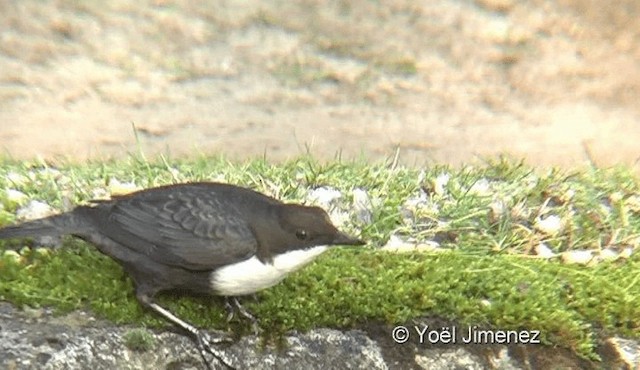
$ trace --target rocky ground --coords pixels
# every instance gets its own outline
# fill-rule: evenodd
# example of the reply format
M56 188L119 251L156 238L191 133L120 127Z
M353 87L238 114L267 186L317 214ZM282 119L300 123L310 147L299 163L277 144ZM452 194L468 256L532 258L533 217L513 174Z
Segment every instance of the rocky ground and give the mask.
M640 2L623 0L612 3L590 0L443 0L418 3L411 1L223 1L201 2L155 0L138 2L4 1L0 1L0 146L5 155L20 159L40 156L49 159L62 156L72 160L124 156L138 149L131 124L138 129L140 146L148 155L159 153L182 156L204 153L224 154L234 159L263 155L277 161L309 151L320 158L363 156L368 160L392 157L398 148L400 160L408 164L463 163L504 152L525 157L532 164L573 166L588 161L601 165L621 163L637 166L640 123Z
M565 350L533 344L523 345L466 345L462 344L432 345L421 343L414 338L402 344L393 342L391 334L393 328L380 325L371 325L357 330L343 331L319 328L306 333L289 333L284 339L281 348L271 345L264 346L256 336L248 336L230 345L217 347L232 361L232 365L239 369L281 369L298 368L323 370L346 369L412 369L429 370L452 369L498 369L502 370L537 369L635 369L640 348L636 342L618 338L611 338L601 344L597 350L603 361L592 362L579 358ZM52 316L48 310L17 311L12 306L0 302L0 365L7 369L165 369L191 369L204 368L204 364L193 343L185 337L171 332L145 331L151 338L146 346L127 338L132 332L132 328L120 327L98 320L83 311L61 316ZM414 325L439 325L451 327L451 323L429 319L407 324L410 329ZM219 363L212 361L214 368L223 368Z

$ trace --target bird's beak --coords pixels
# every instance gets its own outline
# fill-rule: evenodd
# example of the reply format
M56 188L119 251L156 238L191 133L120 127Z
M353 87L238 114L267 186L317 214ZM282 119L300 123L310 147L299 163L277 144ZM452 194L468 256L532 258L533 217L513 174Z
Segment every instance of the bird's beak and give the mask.
M336 235L334 239L331 244L336 245L362 245L366 244L366 242L362 240L348 235L344 233L339 231Z

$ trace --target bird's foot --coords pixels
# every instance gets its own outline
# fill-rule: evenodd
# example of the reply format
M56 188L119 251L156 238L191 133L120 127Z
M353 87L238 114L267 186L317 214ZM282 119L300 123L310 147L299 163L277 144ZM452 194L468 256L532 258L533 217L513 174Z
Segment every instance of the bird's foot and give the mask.
M233 339L224 335L219 335L214 339L205 332L182 320L167 310L153 302L149 296L143 293L138 292L137 297L141 303L177 326L189 334L196 344L199 352L207 369L212 369L210 360L207 357L208 353L224 365L225 368L234 369L228 356L221 351L215 349L214 345L225 343L233 342Z
M252 314L243 306L240 303L236 297L228 297L225 301L225 308L228 312L227 319L228 322L232 320L236 312L239 312L242 316L251 321L253 334L257 336L261 331L259 324L258 319Z
M210 355L220 362L226 369L235 369L230 358L225 353L214 348L214 345L225 343L229 343L233 341L230 337L224 336L213 338L208 334L202 330L198 330L195 334L198 349L207 369L212 370L211 362L206 355Z

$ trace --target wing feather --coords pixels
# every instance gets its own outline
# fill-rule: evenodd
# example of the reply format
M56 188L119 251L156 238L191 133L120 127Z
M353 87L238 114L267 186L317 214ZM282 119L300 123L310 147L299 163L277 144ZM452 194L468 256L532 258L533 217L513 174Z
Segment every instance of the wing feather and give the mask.
M234 208L222 204L213 197L204 197L203 193L195 194L184 192L154 199L140 199L135 197L117 200L111 208L109 219L115 227L110 228L109 236L132 249L145 254L158 262L189 269L200 270L212 269L216 267L253 256L257 250L257 242L251 229L247 223Z

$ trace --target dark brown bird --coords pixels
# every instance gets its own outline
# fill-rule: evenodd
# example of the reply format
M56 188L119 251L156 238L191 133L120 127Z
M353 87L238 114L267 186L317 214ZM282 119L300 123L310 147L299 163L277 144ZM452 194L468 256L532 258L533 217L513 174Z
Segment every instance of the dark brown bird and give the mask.
M205 354L210 354L229 367L231 361L211 345L222 342L227 338L212 338L154 302L154 297L158 292L170 290L232 297L250 294L277 284L290 273L309 263L332 245L363 245L363 241L344 234L332 224L326 212L318 207L288 204L249 189L222 183L188 183L153 188L115 197L107 201L94 201L93 205L76 207L73 211L0 229L0 239L51 236L72 235L92 243L101 252L119 262L134 281L137 300L142 304L192 335L206 364L210 366ZM241 309L239 303L234 299L237 308Z

